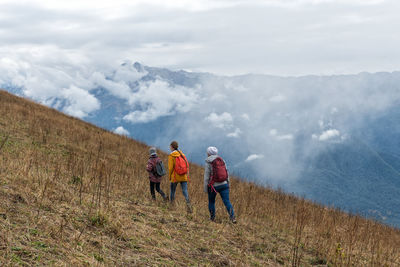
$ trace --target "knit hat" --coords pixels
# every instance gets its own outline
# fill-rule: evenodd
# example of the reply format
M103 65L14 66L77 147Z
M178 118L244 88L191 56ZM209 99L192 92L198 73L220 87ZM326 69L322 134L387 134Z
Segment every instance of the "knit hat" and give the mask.
M151 156L156 155L156 148L155 147L151 147L149 150L150 157Z
M215 147L211 147L213 146L207 148L207 154L211 156L212 155L217 155L218 153L218 149Z

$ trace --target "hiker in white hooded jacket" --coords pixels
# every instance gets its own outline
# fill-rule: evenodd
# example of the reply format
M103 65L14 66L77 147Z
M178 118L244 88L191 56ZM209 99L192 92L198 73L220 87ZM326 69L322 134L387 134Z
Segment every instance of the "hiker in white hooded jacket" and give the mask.
M226 208L229 215L230 219L233 223L236 223L235 215L234 210L229 198L229 176L226 167L226 165L222 158L218 156L218 149L215 147L207 147L207 157L205 161L204 184L204 190L208 195L208 205L210 214L210 218L213 222L215 219L215 201L217 193L219 193Z

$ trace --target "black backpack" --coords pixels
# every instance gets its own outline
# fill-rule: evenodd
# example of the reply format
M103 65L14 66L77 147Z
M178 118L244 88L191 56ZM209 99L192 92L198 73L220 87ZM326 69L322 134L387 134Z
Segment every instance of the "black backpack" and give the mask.
M161 159L158 159L158 160L156 164L154 169L154 173L155 175L160 177L166 175L166 170L163 163Z

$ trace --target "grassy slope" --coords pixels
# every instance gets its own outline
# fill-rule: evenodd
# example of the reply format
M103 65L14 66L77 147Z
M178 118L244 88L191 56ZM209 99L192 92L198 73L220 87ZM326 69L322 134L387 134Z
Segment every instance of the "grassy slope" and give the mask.
M217 223L208 222L207 197L202 191L202 168L191 164L191 179L189 191L194 208L194 214L186 214L183 198L178 188L177 205L172 207L162 201L152 202L149 198L147 174L144 169L147 161L147 147L143 144L121 137L55 111L0 91L0 265L63 265L67 266L104 265L128 266L179 265L225 266L234 265L274 266L279 265L356 265L373 264L393 266L400 263L400 235L399 231L377 223L316 205L286 194L234 179L232 183L231 199L238 217L238 225L230 224L221 201L217 201ZM162 189L168 193L168 184L164 179ZM166 154L161 154L162 159L166 162Z

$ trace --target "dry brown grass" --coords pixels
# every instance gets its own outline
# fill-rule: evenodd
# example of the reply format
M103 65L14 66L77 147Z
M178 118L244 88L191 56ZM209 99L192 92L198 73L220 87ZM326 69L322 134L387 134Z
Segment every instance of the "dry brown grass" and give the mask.
M312 265L329 266L400 266L400 231L385 225L314 204L294 196L234 179L231 186L231 197L238 219L238 225L230 224L221 201L217 202L217 223L208 222L207 196L202 191L202 168L191 163L191 181L189 185L189 192L195 212L190 215L186 214L182 195L177 191L177 206L172 207L160 201L151 202L145 167L148 147L141 143L114 134L47 108L0 91L0 265L115 266L250 266L307 266ZM165 179L162 183L162 189L168 193L168 184ZM161 154L165 163L167 154Z

